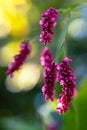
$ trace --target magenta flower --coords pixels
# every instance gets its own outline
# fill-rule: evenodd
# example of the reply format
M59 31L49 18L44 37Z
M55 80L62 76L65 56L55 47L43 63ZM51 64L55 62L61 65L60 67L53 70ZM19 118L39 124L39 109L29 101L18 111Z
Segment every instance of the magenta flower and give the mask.
M70 58L66 57L62 62L62 63L58 65L58 71L59 77L58 78L58 82L60 82L61 87L62 85L62 89L63 93L61 95L60 93L61 99L58 100L58 107L56 109L58 110L59 114L62 114L63 112L67 112L67 111L69 108L69 106L72 100L74 95L74 91L76 86L76 82L73 80L77 77L72 73L72 69L68 63L72 61Z
M52 40L52 35L54 34L53 29L54 28L56 27L56 21L59 17L59 12L53 8L51 8L48 10L43 14L42 15L42 20L40 20L39 24L41 25L41 29L40 42L43 42L46 47L46 44L51 42Z
M54 62L53 57L51 51L47 48L46 48L42 51L41 60L41 64L43 65L44 69L44 86L42 87L42 91L45 97L45 100L51 99L49 100L53 101L54 100L55 92L54 87L56 82L57 74L57 64Z
M45 47L42 52L40 60L41 60L41 65L45 67L47 66L52 62L53 62L54 59L53 58L52 52L47 48L49 47Z
M56 66L55 62L52 62L50 65L44 68L44 80L45 82L43 88L42 86L42 91L45 97L45 100L51 99L49 100L53 101L54 100L55 94L54 86L55 86L57 74L57 64Z
M18 54L14 56L14 60L9 66L7 71L6 72L7 75L10 75L10 77L13 77L13 74L14 72L19 70L25 61L28 56L30 55L31 51L31 47L29 43L27 42L29 41L25 41L21 43L20 48L19 54Z

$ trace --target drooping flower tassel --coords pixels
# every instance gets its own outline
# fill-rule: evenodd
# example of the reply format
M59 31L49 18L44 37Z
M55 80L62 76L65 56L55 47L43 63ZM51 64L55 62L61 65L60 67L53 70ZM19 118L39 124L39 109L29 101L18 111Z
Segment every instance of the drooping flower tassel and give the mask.
M54 86L55 86L57 75L57 65L54 61L51 51L46 47L42 52L41 59L41 64L43 65L44 69L44 86L42 87L42 91L45 97L45 100L51 99L49 100L53 101L54 100L55 94Z
M61 99L58 100L58 107L56 109L58 110L59 114L62 114L63 112L67 112L68 108L69 110L70 104L73 98L76 85L76 82L73 80L77 77L72 73L72 69L73 70L68 63L72 61L70 58L66 57L62 62L62 63L58 65L58 71L59 77L58 78L58 82L60 82L61 87L62 85L62 89L63 93L61 95L60 93Z
M54 34L53 30L56 26L56 21L59 17L59 13L56 9L52 8L48 9L43 15L42 13L42 20L40 20L39 24L41 25L41 29L40 42L43 42L46 47L46 44L51 42L52 40L52 35Z
M20 49L19 54L15 55L14 57L14 61L8 66L8 70L6 72L7 75L10 75L10 77L13 77L13 74L14 72L19 70L25 61L28 56L30 55L31 51L31 45L27 42L29 41L23 41L20 46Z

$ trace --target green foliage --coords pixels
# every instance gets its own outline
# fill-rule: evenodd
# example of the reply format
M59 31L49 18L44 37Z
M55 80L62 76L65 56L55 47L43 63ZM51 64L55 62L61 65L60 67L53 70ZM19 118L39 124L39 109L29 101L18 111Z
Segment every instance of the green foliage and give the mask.
M63 44L65 44L65 39L68 29L70 19L70 15L68 14L67 13L67 17L66 24L64 26L62 31L61 32L59 38L58 36L57 49L56 56L55 57L57 62L59 62L59 56L60 56Z
M69 6L65 9L68 11L69 11L73 10L81 5L82 4L74 4Z
M80 87L80 89L78 93L78 97L76 98L75 102L72 102L76 104L74 104L75 105L77 106L73 106L73 105L73 103L70 110L66 113L64 117L65 119L64 126L64 130L77 130L75 126L79 125L79 129L78 130L86 130L87 128L87 115L86 117L87 113L87 104L86 106L87 102L87 78L86 76L82 83ZM75 111L75 107L77 107L76 109Z

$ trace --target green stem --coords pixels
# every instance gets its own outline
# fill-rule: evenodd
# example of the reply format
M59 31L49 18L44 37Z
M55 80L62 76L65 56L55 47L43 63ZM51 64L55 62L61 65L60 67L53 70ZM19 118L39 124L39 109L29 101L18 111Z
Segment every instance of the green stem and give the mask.
M72 104L73 106L75 119L74 122L75 120L75 130L79 130L79 115L77 107L75 102L74 100Z
M67 21L65 25L63 30L62 31L58 41L57 50L55 57L56 62L59 63L59 59L61 52L61 50L63 46L65 43L66 36L68 29L70 18L70 13L68 11L67 16Z

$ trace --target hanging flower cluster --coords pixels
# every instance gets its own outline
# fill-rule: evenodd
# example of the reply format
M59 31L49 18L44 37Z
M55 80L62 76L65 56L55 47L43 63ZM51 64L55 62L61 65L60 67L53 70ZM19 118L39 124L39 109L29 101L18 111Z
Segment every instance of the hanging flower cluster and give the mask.
M62 62L62 63L59 64L55 63L55 62L52 55L51 51L46 47L47 48L43 49L41 57L41 63L44 68L44 83L45 81L43 88L42 86L42 91L45 97L45 101L46 100L50 99L52 102L55 98L55 85L58 81L62 87L62 89L63 93L61 95L60 93L61 99L58 100L58 107L55 109L58 110L59 114L63 114L62 113L67 111L74 95L74 91L76 86L76 84L74 80L77 77L72 73L72 69L68 63L72 61L70 58L66 57Z
M59 113L60 114L61 114L68 111L66 110L69 110L69 107L74 95L74 91L76 86L76 82L74 81L76 77L72 72L73 69L70 67L69 62L72 62L72 59L65 57L60 64L57 64L54 59L52 52L50 51L48 47L46 47L42 50L40 61L41 59L41 65L43 66L44 70L44 84L42 88L43 95L45 96L45 100L51 99L49 100L54 101L55 97L55 85L58 81L59 82L62 88L62 94L60 94L60 99L58 101L58 107L56 109ZM59 12L53 8L51 8L48 10L43 14L42 15L42 20L40 20L41 30L40 41L44 43L45 47L46 45L46 44L51 42L52 40L52 35L54 34L53 30L56 26L56 21L59 17ZM19 54L18 54L14 56L14 61L10 64L7 71L6 72L7 75L10 75L10 77L13 77L13 74L14 72L19 70L25 61L28 56L30 56L31 51L31 47L27 40L21 43L20 48Z
M58 105L57 109L59 112L59 114L63 114L62 113L67 111L69 108L69 106L71 102L74 95L74 91L76 86L76 82L73 80L76 78L75 74L72 73L72 69L68 63L72 61L70 58L66 57L62 62L62 63L58 65L58 75L59 73L58 81L62 87L62 92L64 93L60 94L61 98L61 99L58 100Z
M59 12L53 8L51 8L48 10L43 14L42 15L42 20L40 20L39 24L41 25L41 29L40 42L43 42L45 46L48 42L49 44L52 40L52 35L54 34L53 29L54 28L56 27L56 21L59 17Z
M43 49L41 56L41 63L44 69L44 86L42 87L42 91L45 97L45 101L46 100L50 99L52 102L55 98L55 85L58 81L62 87L62 92L64 93L60 94L60 98L61 97L58 101L58 107L55 109L60 113L58 114L62 114L64 112L68 112L66 111L70 108L69 107L74 95L74 91L76 86L76 82L73 80L77 77L72 73L72 69L69 64L69 62L73 61L71 59L67 57L59 64L56 63L50 50L47 47ZM52 35L54 34L53 29L56 25L56 21L59 17L59 12L56 10L52 8L48 10L43 14L42 15L42 20L40 20L41 30L40 41L44 43L44 45L51 42L52 40Z
M52 63L54 60L52 53L49 49L50 48L46 47L42 50L40 61L41 59L41 65L44 67L51 65L49 64Z
M13 73L16 71L18 71L25 61L28 56L30 55L31 51L31 45L27 42L29 41L25 41L21 43L20 48L19 54L18 54L14 56L14 60L9 66L7 71L6 72L7 75L10 75L10 77L13 77Z
M44 78L45 82L43 88L42 86L42 91L45 97L45 100L51 99L49 100L53 101L54 100L55 92L54 88L56 80L57 74L57 66L55 62L54 61L51 51L46 47L42 52L41 59L41 64L43 65L44 69Z

